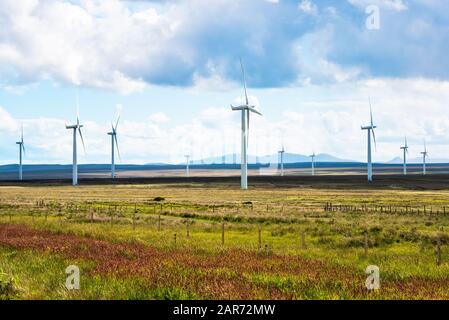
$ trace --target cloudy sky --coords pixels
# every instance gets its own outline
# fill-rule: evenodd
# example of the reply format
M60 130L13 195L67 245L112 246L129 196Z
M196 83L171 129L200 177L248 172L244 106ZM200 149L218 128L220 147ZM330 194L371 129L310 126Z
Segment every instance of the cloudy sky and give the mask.
M0 164L17 163L17 141L23 123L27 151L25 163L71 163L71 135L64 126L75 121L78 92L87 151L79 155L81 163L105 163L109 161L110 141L106 133L120 112L119 139L123 163L179 162L187 152L196 158L229 154L239 149L239 114L230 111L229 103L238 103L243 94L239 61L240 56L246 67L250 98L263 112L263 117L252 117L250 131L250 153L262 155L274 153L284 144L287 151L297 153L328 153L347 159L366 160L366 133L359 129L369 121L368 97L371 97L377 130L377 151L374 155L375 161L385 161L401 155L400 146L407 134L411 157L418 157L425 138L433 158L449 158L449 58L449 6L446 0L163 0L156 1L80 0L0 0Z

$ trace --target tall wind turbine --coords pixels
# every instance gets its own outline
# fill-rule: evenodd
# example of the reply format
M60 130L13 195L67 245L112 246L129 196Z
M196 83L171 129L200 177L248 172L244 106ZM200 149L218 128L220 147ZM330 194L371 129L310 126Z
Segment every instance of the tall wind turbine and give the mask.
M408 153L408 148L409 148L407 143L407 139L405 136L405 142L404 146L400 147L401 150L403 150L403 174L406 175L407 175L407 160L406 156Z
M315 174L315 158L316 156L314 152L313 154L309 156L311 159L312 176L316 175Z
M237 107L231 106L232 111L241 111L242 142L241 145L241 189L245 190L248 189L247 175L248 154L247 156L248 140L248 135L250 119L250 113L252 112L262 116L260 112L255 109L255 106L250 106L247 91L246 81L244 69L242 61L240 60L241 67L244 87L245 95L245 104Z
M283 145L282 144L282 149L279 151L278 151L280 158L280 165L281 173L280 171L281 176L284 176L284 156L285 150Z
M378 127L374 125L373 120L372 109L371 105L371 101L369 98L370 110L370 125L361 127L362 130L367 130L367 142L368 140L367 147L367 172L368 182L372 182L373 178L372 169L372 160L371 141L371 133L372 133L375 146L376 148L376 141L374 129Z
M426 143L424 140L424 151L420 153L423 155L423 175L426 175L426 159L429 154L427 150Z
M114 179L116 178L115 155L115 147L117 148L117 152L119 157L119 159L121 159L118 142L117 137L117 128L119 123L120 117L119 115L118 117L115 125L115 127L113 123L111 123L111 132L107 133L107 134L111 136L111 178Z
M186 161L186 167L185 176L188 177L190 176L190 155L185 155Z
M22 181L23 179L23 169L22 164L23 156L25 153L24 137L23 132L23 126L22 124L21 131L21 140L15 144L19 145L19 180Z
M73 158L72 179L72 185L74 186L78 185L78 173L77 154L77 134L79 133L83 146L85 152L85 146L82 134L81 129L84 125L80 124L79 115L79 97L77 97L77 119L76 124L68 126L66 124L66 129L71 130L73 130Z

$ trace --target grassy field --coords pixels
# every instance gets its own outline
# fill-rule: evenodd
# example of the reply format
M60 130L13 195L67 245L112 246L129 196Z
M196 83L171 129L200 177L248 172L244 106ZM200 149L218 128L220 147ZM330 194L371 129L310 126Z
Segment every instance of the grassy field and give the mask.
M370 188L358 186L341 188L318 188L311 186L273 188L269 185L258 185L246 192L225 184L179 184L154 185L50 186L0 186L0 299L449 299L449 190L410 190L396 186ZM81 274L81 290L65 289L65 268L70 265L79 266ZM365 269L370 265L379 266L381 286L378 290L367 290Z

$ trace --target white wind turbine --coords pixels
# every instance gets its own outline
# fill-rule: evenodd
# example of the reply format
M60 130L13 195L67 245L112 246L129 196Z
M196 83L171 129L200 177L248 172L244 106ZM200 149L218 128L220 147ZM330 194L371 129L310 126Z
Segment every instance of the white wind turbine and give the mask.
M22 164L23 156L25 153L24 137L23 130L23 125L22 123L21 132L21 140L15 143L18 145L19 145L19 180L22 181L23 179L23 168Z
M309 156L311 159L312 177L313 176L315 175L315 158L316 156L314 152L313 153L313 154Z
M408 154L408 148L409 148L407 143L407 139L405 136L405 145L399 148L402 150L403 150L403 174L406 175L407 175L407 159L406 155Z
M190 176L190 155L185 155L186 161L186 167L185 176L188 177Z
M424 140L424 151L420 153L423 155L423 175L426 175L426 158L427 158L429 154L427 150L426 143Z
M117 130L120 118L120 116L118 116L115 126L113 125L115 124L111 123L111 132L106 133L111 136L111 178L114 179L116 178L115 154L115 147L117 148L117 152L120 160L121 158L117 137Z
M254 106L249 105L249 101L247 91L246 81L245 74L242 61L240 60L241 67L242 71L243 80L245 95L245 104L237 107L231 106L232 111L241 111L241 125L242 129L241 158L241 189L245 190L248 189L248 185L247 178L248 174L247 171L248 157L247 153L248 143L248 135L250 119L250 112L262 115L261 113L256 110Z
M372 167L372 160L371 141L371 133L372 133L375 146L376 148L376 141L374 129L378 127L374 125L373 120L372 109L371 105L371 101L369 98L370 110L370 125L361 127L362 130L367 130L367 142L368 140L367 149L367 172L368 182L372 182L373 178Z
M280 174L282 176L284 176L284 156L285 150L283 145L282 144L282 149L279 151L278 151L280 158L280 171L281 169Z
M66 124L66 129L71 130L73 130L73 159L72 180L72 185L74 186L78 185L78 173L77 154L77 133L79 132L80 137L82 142L84 151L85 151L85 146L82 134L81 129L84 125L80 124L79 115L79 98L77 95L77 120L76 124L68 126Z

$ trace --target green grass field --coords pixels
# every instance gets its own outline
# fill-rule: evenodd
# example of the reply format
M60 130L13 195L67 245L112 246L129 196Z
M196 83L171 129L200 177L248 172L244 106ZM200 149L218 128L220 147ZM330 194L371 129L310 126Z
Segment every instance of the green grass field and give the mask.
M264 185L244 192L225 185L173 184L159 185L82 186L74 188L65 186L48 186L0 187L0 299L449 299L449 191L406 190L395 187L383 188L316 188L304 186L297 188L275 188ZM80 268L81 290L67 290L65 268L74 264ZM367 290L365 270L370 264L380 268L380 290Z

